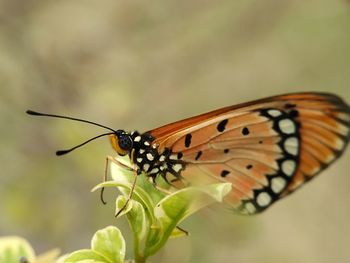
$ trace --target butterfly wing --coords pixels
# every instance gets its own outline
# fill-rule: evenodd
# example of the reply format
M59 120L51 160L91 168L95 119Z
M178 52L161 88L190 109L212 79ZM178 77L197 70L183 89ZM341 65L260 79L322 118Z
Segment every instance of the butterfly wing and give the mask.
M342 154L349 140L350 134L350 108L339 97L330 94L314 93L297 93L272 97L221 109L163 126L149 132L155 139L153 143L158 147L159 153L167 149L172 151L173 158L183 162L185 168L179 172L183 179L178 185L188 182L197 184L202 183L232 182L232 190L226 197L226 202L233 208L245 214L253 214L264 210L276 201L292 192L326 168Z

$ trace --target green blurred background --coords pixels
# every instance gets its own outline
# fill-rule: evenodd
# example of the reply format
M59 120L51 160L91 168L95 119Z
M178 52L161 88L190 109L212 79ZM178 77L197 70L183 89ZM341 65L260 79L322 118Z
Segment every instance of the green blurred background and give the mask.
M299 91L315 91L334 92L350 102L350 1L341 0L295 1L290 0L188 1L120 1L116 0L96 1L89 0L67 1L0 0L0 116L1 120L0 141L0 235L21 235L30 241L39 253L57 246L66 252L89 246L89 240L96 230L111 224L119 226L130 241L130 233L124 220L116 221L113 215L113 200L117 193L109 190L105 198L110 201L106 207L101 204L98 193L90 193L90 189L102 180L106 154L114 154L106 138L102 139L66 156L55 157L55 150L70 147L102 131L90 125L55 119L34 118L23 114L26 109L30 109L84 118L117 128L147 130L173 121L217 108L271 95ZM275 205L265 213L255 217L239 217L223 211L205 210L187 221L183 226L191 232L191 237L173 240L150 262L349 262L350 226L349 155L349 148L341 160L300 191Z

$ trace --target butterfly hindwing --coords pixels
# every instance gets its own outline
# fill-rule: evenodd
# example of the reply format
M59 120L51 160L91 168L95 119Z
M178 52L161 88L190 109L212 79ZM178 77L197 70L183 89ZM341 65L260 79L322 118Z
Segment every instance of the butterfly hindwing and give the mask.
M246 214L253 214L264 210L277 200L293 191L327 167L342 154L349 139L350 113L349 107L341 100L333 95L314 93L301 93L274 97L222 109L164 126L149 132L156 138L154 142L160 150L168 149L185 164L185 169L180 172L185 181L191 183L212 183L220 181L232 182L232 191L226 197L226 202L235 209Z

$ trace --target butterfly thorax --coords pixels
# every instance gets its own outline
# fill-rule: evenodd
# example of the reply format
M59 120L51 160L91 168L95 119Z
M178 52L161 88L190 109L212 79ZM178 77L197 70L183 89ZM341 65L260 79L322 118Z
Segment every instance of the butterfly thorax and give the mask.
M182 161L168 149L167 148L160 152L159 151L157 144L153 143L154 137L148 133L141 134L136 131L130 132L130 136L133 142L133 147L129 154L129 157L136 167L138 173L144 172L148 176L154 178L158 175L160 175L167 181L166 175L169 173L173 175L175 179L179 179L181 171L185 169L185 163Z

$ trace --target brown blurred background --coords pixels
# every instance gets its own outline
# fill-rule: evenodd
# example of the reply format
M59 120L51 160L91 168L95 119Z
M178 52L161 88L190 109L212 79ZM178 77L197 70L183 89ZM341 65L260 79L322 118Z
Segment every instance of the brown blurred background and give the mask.
M298 91L313 91L334 92L350 102L350 2L343 0L294 1L290 0L188 1L112 1L68 1L0 0L0 115L1 119L0 142L0 235L20 235L31 241L38 253L57 246L66 252L89 246L90 238L96 230L112 224L121 228L128 241L132 241L125 220L116 221L113 215L115 192L107 191L108 206L100 204L98 193L90 193L90 189L102 180L105 155L114 153L105 138L63 157L55 157L55 150L70 147L102 131L90 125L55 119L34 118L24 114L26 108L84 118L117 128L147 130L183 118L224 106L272 95ZM254 217L240 217L221 211L206 210L186 221L183 226L191 232L191 237L173 240L150 262L350 262L350 192L349 161L350 153L349 148L342 159L311 183L293 195L275 205L264 214Z

